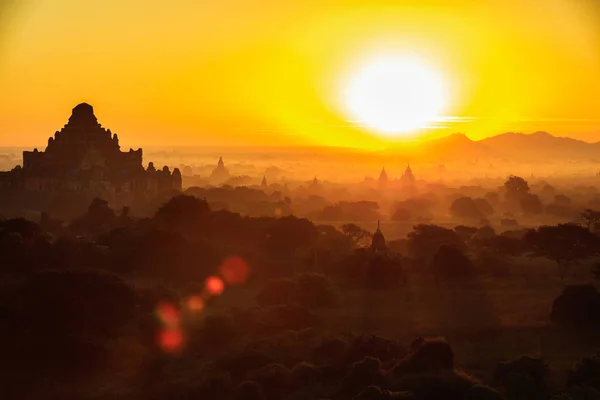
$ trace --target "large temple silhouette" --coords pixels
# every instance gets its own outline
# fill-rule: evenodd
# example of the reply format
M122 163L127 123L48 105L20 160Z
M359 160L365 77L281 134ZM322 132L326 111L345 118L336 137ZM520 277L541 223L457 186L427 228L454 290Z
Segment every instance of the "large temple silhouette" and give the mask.
M71 117L63 128L48 139L48 144L45 151L23 151L23 165L15 167L11 172L0 172L0 189L30 192L46 192L55 193L73 191L87 193L109 199L116 199L130 195L151 195L170 190L182 190L182 180L180 172L176 167L172 173L167 166L157 171L151 162L146 170L143 166L142 149L121 151L118 136L98 123L92 106L86 103L82 103L73 108Z

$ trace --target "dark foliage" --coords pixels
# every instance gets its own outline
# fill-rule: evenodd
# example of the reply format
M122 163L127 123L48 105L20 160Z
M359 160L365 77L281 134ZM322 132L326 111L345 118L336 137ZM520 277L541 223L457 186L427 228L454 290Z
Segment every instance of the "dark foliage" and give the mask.
M476 384L469 389L466 394L465 400L503 400L504 398L501 393L494 389L490 387L480 384Z
M198 339L203 347L208 349L217 350L225 348L231 344L241 333L236 326L232 317L224 314L218 314L214 315L208 315L204 320L198 332Z
M257 296L257 300L260 306L265 307L276 305L280 305L299 304L312 309L335 306L338 297L337 290L332 282L323 275L314 273L304 273L297 275L294 279L284 278L276 279L269 282L260 291Z
M373 289L393 289L402 286L404 282L405 273L400 258L392 254L382 253L374 253L367 249L358 249L343 257L332 269L332 274L336 280L342 285L352 288Z
M436 276L444 280L464 279L465 278L472 277L475 273L475 269L472 262L459 248L449 245L444 244L439 247L433 259L432 267Z
M546 380L548 373L548 367L544 360L537 357L527 356L523 356L515 360L504 362L498 364L494 373L494 382L504 388L509 399L544 399L547 395L547 389Z
M596 354L588 357L585 357L578 361L569 372L567 383L570 386L581 386L594 388L595 390L600 391L600 355Z
M593 255L597 253L600 245L600 239L585 228L574 224L561 224L554 226L542 226L536 229L529 230L523 238L524 246L537 254L554 260L560 264L568 264Z
M519 200L529 193L530 188L526 180L520 177L516 176L509 176L507 180L504 184L505 192L506 199L510 202Z
M458 234L452 230L441 227L439 226L422 224L414 227L413 231L407 235L409 252L416 258L420 260L427 260L435 253L442 244L447 244L452 245L462 250L466 248L465 244L460 238Z
M158 210L154 215L154 219L167 229L174 229L183 232L197 232L201 225L205 220L210 210L208 203L193 196L187 195L179 195L172 198L162 206Z
M264 392L261 385L257 382L253 381L245 381L240 384L237 390L237 400L266 400Z
M551 398L553 400L600 400L600 391L599 391L592 387L586 386L572 386L565 392L553 395Z
M243 311L238 311L233 314L234 321L238 327L239 331L245 334L271 334L287 330L298 330L308 328L315 328L321 326L322 322L320 318L302 306L297 304L290 304L288 305L279 305L264 309L256 308Z
M333 282L323 275L314 273L304 273L296 276L295 278L298 288L298 303L310 309L315 309L334 306L337 303L338 297L337 289L333 283Z
M262 388L267 400L271 399L275 400L280 399L290 392L291 388L291 371L284 366L276 363L272 363L252 371L247 374L247 380L257 382Z
M344 345L346 349L344 359L346 364L359 361L367 357L373 357L386 363L396 359L404 358L407 354L407 350L399 342L378 336L374 335L359 335L348 340Z
M460 197L453 202L450 207L450 213L453 217L461 219L470 220L478 220L482 218L484 214L482 214L476 203L472 198L468 197Z
M477 257L476 261L477 271L488 274L496 278L505 278L509 276L511 272L510 269L510 263L506 256L505 256L500 252L496 252L484 250Z
M522 210L525 214L541 214L543 211L543 205L538 196L533 194L526 194L520 198L520 206Z
M393 371L395 376L399 376L444 370L448 370L454 368L454 355L450 346L446 340L442 338L434 338L424 339L418 338L412 345L408 353L395 367Z
M564 289L563 293L554 300L550 317L553 322L558 324L576 326L596 325L600 324L600 294L593 285L577 285L575 286L568 286Z
M301 362L293 366L291 370L291 383L292 387L296 389L315 384L319 382L321 378L321 374L319 369L314 365L307 362Z
M450 399L455 400L464 399L474 385L479 384L479 381L465 373L457 369L447 369L417 374L406 375L400 378L393 388L395 390L412 392L415 399L424 400Z
M113 335L133 317L137 300L133 288L117 275L97 270L80 269L81 270L47 271L36 273L22 285L17 295L16 300L17 309L34 329L38 329L46 334L95 335Z
M349 367L347 374L342 381L343 390L347 393L355 393L362 388L365 388L372 385L377 386L382 386L386 384L386 375L381 362L379 359L372 357L366 357L362 360L354 363Z
M478 232L478 228L473 227L469 226L459 225L454 227L454 230L464 242L468 241Z
M299 288L297 283L295 280L288 278L279 278L268 282L257 295L257 302L262 307L275 305L290 304L297 302L299 295Z

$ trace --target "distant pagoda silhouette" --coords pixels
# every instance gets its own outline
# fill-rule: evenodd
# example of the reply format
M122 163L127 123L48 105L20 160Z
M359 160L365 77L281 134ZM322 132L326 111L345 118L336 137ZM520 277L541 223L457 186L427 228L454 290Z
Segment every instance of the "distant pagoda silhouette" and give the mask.
M222 182L230 178L230 174L227 168L226 168L223 160L220 156L216 167L212 172L210 177L212 181Z
M383 190L387 188L388 180L388 176L386 170L385 172L385 167L383 167L378 180L378 187Z

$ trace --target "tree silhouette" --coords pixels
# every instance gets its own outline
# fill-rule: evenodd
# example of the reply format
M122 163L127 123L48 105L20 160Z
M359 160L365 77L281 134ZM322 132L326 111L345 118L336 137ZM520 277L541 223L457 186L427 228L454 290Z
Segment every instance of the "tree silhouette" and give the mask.
M117 217L114 211L110 208L108 203L106 200L99 198L94 198L88 208L87 212L82 216L73 220L70 226L70 229L77 234L94 237L114 227L117 222Z
M543 206L538 196L530 193L527 193L520 197L520 205L523 212L527 214L541 214L543 211Z
M580 214L579 218L582 223L587 229L591 231L596 228L600 225L600 212L590 209L586 209Z
M411 212L404 208L398 207L393 213L391 217L392 221L409 221L411 218Z
M166 203L158 209L154 216L154 220L168 228L188 233L199 232L200 226L209 212L210 208L207 202L190 195L179 195L172 198Z
M454 200L450 207L450 211L451 215L457 218L469 220L481 220L482 215L477 205L473 199L469 197L461 197L455 200Z
M494 214L494 209L493 207L487 199L483 198L475 198L474 202L476 206L479 211L483 216L488 217Z
M561 224L554 226L542 226L536 229L529 230L523 238L523 242L526 248L533 251L538 255L555 261L559 267L559 273L564 277L569 266L580 260L597 254L600 243L600 239L585 228L574 224Z
M435 225L419 224L413 228L413 231L408 234L408 250L414 257L422 261L427 259L433 255L442 244L450 244L462 250L466 248L464 243L456 232L452 230Z
M433 257L433 262L432 267L437 280L440 278L446 280L460 279L472 276L474 272L474 266L470 259L458 248L454 246L446 244L442 244Z
M349 223L342 225L342 233L352 239L356 245L356 246L363 247L367 246L372 236L372 234L366 230L355 224Z
M530 189L528 184L526 180L520 177L516 176L509 176L504 185L506 192L505 196L508 201L518 201L525 195L529 193Z
M267 248L271 254L288 257L301 248L307 248L316 242L319 232L316 226L309 220L292 216L287 216L275 220L265 233Z

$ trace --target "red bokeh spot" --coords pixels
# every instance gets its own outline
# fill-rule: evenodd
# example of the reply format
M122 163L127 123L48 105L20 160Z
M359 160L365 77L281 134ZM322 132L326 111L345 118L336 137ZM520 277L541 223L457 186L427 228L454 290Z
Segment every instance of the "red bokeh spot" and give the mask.
M244 259L238 256L231 256L227 257L221 265L219 269L221 275L224 279L227 284L235 285L236 284L241 284L245 282L248 276L249 268L247 264Z
M188 308L192 311L201 311L204 307L204 303L203 299L199 296L193 295L188 298L187 303Z
M160 303L157 309L157 313L160 320L165 326L173 328L178 326L180 320L179 316L179 312L176 307L169 303Z
M207 290L209 294L214 296L222 294L224 290L224 283L220 278L215 276L208 277L205 283L206 285L206 290Z
M163 351L168 352L174 352L180 349L183 343L183 336L180 330L176 329L166 329L161 332L159 339L159 345Z

